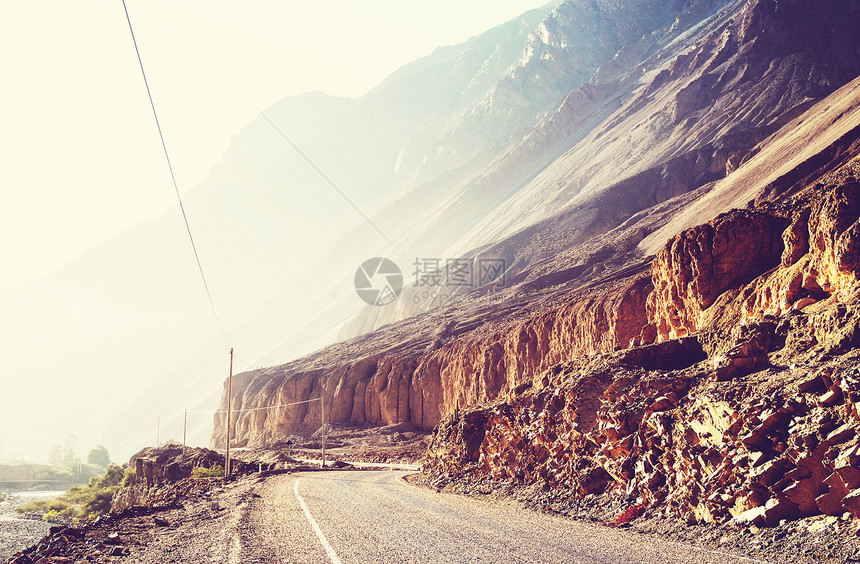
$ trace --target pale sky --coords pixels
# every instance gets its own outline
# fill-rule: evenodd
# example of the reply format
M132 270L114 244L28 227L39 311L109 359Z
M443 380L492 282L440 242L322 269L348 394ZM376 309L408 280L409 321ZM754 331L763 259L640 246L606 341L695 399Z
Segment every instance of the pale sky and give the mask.
M0 11L0 191L0 236L3 266L0 270L0 289L46 276L92 246L167 210L175 201L120 0L8 0ZM437 46L455 44L547 2L540 0L447 0L412 2L400 0L329 0L325 2L192 0L126 0L181 190L186 192L202 181L237 132L256 116L255 105L263 108L285 96L316 90L352 98L363 94L403 64L430 53Z

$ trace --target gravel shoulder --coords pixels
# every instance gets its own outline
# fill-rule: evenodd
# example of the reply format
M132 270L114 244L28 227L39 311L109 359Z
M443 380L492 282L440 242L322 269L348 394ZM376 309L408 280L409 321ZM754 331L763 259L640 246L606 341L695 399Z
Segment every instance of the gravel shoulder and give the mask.
M168 523L153 530L154 534L147 541L131 546L126 561L144 564L159 564L197 562L213 562L236 564L240 562L237 529L238 520L247 506L249 497L260 481L246 478L229 483L212 491L211 495L191 503L184 503L182 507L166 512L159 517Z
M656 514L635 518L619 527L610 527L605 523L612 523L625 509L625 505L608 503L605 499L595 495L573 501L557 492L547 491L535 486L494 485L462 482L453 485L437 486L426 474L412 474L407 477L410 483L434 491L459 495L482 501L514 505L523 511L629 533L695 547L700 550L742 555L753 561L788 562L799 564L829 564L860 562L860 531L849 520L823 515L787 521L769 529L746 525L700 523L689 525L676 518Z
M30 546L47 534L50 528L50 524L30 519L18 519L15 509L21 505L38 498L43 499L56 493L58 495L62 492L55 492L48 494L41 492L17 492L11 494L7 500L0 503L0 562L5 561L18 551Z

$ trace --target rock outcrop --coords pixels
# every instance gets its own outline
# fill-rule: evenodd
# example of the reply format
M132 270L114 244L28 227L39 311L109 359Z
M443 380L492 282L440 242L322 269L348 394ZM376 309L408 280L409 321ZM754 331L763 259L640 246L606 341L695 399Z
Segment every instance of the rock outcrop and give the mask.
M653 290L647 301L647 321L642 335L650 333L658 343L556 365L531 387L489 406L454 411L439 426L424 463L438 485L458 481L540 485L578 499L591 494L611 497L693 522L739 522L773 526L782 520L818 514L860 517L857 501L860 496L860 372L856 367L860 342L860 261L856 256L860 187L850 176L834 185L816 185L783 203L732 212L674 237L652 263Z
M171 444L156 448L147 448L132 456L129 462L129 467L134 470L133 482L145 484L151 486L157 483L173 482L192 476L193 471L198 468L210 468L224 465L224 457L216 452L208 449L192 447L187 449L177 444Z
M711 223L687 230L674 238L658 255L652 266L655 289L648 301L649 317L655 324L658 341L682 337L695 332L703 325L705 313L726 290L735 288L779 264L782 248L782 233L788 223L783 217L755 211L738 211L721 217Z
M767 315L779 316L790 310L801 310L831 296L841 300L848 299L857 289L858 246L860 242L860 185L851 177L843 184L823 190L810 191L779 206L732 212L706 225L687 230L676 237L658 254L652 266L655 291L648 300L649 318L654 323L658 340L677 338L710 327L725 327Z

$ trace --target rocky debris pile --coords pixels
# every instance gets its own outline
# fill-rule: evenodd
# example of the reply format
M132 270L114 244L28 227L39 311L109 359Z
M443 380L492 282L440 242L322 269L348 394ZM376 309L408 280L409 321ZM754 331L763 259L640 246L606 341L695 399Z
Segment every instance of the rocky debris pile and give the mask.
M338 460L385 463L415 463L421 459L429 442L430 433L418 430L409 421L382 427L363 427L359 428L340 425L327 425L326 456ZM296 445L297 450L295 456L299 458L319 458L321 454L321 438L318 433L309 439L298 441Z
M860 523L860 393L860 283L860 183L847 176L837 185L811 187L785 202L724 214L709 224L682 232L659 253L652 266L653 291L647 301L648 324L642 328L640 341L658 343L560 364L493 405L453 411L438 427L423 464L436 485L470 483L534 485L545 490L562 492L573 501L595 495L623 510L642 505L649 513L681 518L688 523L733 523L763 527L820 514Z
M130 484L117 491L112 500L111 507L111 514L117 514L137 508L156 509L170 508L184 499L193 499L216 487L224 481L217 478L205 478L201 479L185 478L176 482L164 483L158 483L151 486L139 482Z
M572 381L569 385L528 391L495 405L455 412L439 426L423 463L433 487L465 486L467 490L512 487L531 488L528 497L534 500L545 494L560 507L596 505L602 509L601 521L613 522L632 508L642 508L647 515L678 518L689 524L704 523L770 527L817 515L831 516L860 535L860 451L858 401L860 397L860 353L853 352L818 366L767 370L724 383L699 367L670 372L652 371L610 362L595 370L563 375Z
M50 528L48 535L35 545L14 555L9 562L16 564L79 562L104 562L129 555L130 547L144 544L152 528L169 527L169 522L162 516L166 512L182 508L184 503L195 503L210 499L219 491L222 482L211 479L184 479L163 487L159 496L153 498L149 506L128 506L99 517L79 527L56 526Z
M50 529L49 534L38 543L14 555L8 562L12 564L65 563L84 564L102 562L137 561L134 556L161 535L171 533L181 525L192 527L200 526L226 514L226 505L233 505L237 492L243 496L251 495L248 490L260 481L261 475L240 477L225 485L222 480L189 478L163 485L161 496L149 506L134 506L118 510L77 527L56 526Z
M184 448L176 444L169 444L161 447L144 449L130 458L129 466L135 469L133 477L114 496L112 503L112 513L135 507L157 508L166 506L193 495L207 481L221 481L214 478L193 480L194 470L200 468L210 469L224 465L224 456L214 451L203 448ZM310 467L291 458L282 452L270 450L255 450L251 451L237 451L231 462L232 470L231 479L243 475L276 471L299 471Z

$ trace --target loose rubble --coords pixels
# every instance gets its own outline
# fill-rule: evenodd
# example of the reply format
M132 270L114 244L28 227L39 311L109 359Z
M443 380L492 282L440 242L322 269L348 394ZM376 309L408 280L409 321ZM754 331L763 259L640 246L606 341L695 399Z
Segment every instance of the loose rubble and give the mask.
M188 448L184 453L181 445L170 444L163 447L145 449L131 458L130 466L137 469L133 478L113 496L111 512L79 526L53 526L41 541L13 555L8 562L14 564L83 563L134 561L134 556L160 535L183 524L190 526L209 526L227 504L234 504L235 498L250 495L253 484L271 475L300 471L314 471L320 468L295 461L281 452L271 451L254 455L246 452L232 465L235 473L226 481L222 478L190 478L194 468L224 465L224 456L208 449Z
M663 518L719 532L719 543L754 532L768 530L748 541L797 548L797 557L854 559L860 532L860 361L860 254L860 186L849 176L833 187L814 186L783 204L725 214L709 224L680 233L655 260L652 269L653 288L647 307L648 320L636 341L653 344L581 358L555 366L493 404L453 411L439 424L423 463L432 486L494 491L510 487L559 512L588 516L613 524ZM811 541L823 535L840 539L826 550Z

